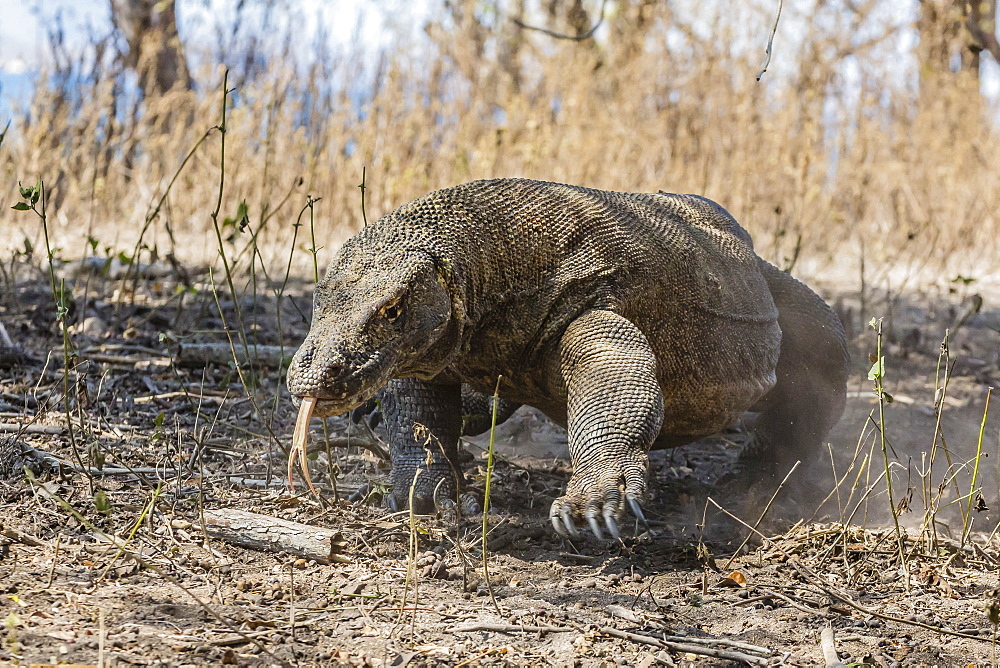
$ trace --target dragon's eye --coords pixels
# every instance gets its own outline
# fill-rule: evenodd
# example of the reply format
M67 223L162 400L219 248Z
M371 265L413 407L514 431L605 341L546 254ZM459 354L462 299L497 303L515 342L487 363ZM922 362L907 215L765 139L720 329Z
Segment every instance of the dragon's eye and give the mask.
M402 310L399 300L395 300L388 303L381 308L380 311L383 317L390 323L396 321L401 314Z

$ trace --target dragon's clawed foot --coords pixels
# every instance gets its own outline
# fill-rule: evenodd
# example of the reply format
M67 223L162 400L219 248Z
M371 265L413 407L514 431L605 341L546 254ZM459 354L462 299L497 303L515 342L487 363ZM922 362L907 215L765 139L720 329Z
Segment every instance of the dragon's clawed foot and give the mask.
M639 464L630 467L616 466L611 470L607 467L592 475L587 475L585 471L579 472L571 478L566 494L554 501L550 510L550 519L556 532L565 538L580 538L577 521L585 521L598 540L606 540L605 531L615 540L621 540L618 522L629 509L639 522L648 530L649 526L642 510L641 503L645 490L645 467Z

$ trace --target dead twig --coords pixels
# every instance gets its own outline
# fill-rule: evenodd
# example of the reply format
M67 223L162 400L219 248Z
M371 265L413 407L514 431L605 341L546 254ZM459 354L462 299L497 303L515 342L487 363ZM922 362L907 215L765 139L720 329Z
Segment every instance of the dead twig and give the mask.
M753 527L755 530L763 520L776 498L792 475L802 462L797 460L773 493L770 499L760 514ZM743 541L728 560L723 570L728 570L736 556L739 555L744 547L749 541L753 533L746 536Z
M0 523L0 535L19 543L33 547L49 548L48 544L25 533L4 526Z
M756 76L756 80L760 81L764 73L766 72L770 62L772 53L773 41L777 28L783 3L783 0L778 0L778 5L773 24L767 44L764 62Z
M0 423L0 433L36 434L55 435L59 435L63 434L67 431L67 427L63 425L34 425L36 424L25 425L14 423Z
M826 663L826 668L846 668L846 665L841 661L835 647L834 638L834 632L831 626L826 626L821 632L821 646L824 659Z
M783 594L765 589L761 590L770 598L777 598L783 600L792 607L806 613L823 617L829 615L826 611L808 607L797 602L791 598Z
M684 643L662 640L657 637L623 631L605 626L599 628L600 633L642 644L646 644L663 649L737 661L741 661L751 665L765 666L769 663L767 658L731 650L698 645L690 643L690 639L685 638ZM766 652L766 656L770 656L773 651L762 648Z
M743 652L708 646L709 644L736 646L732 641L708 639L696 639L673 636L659 637L623 631L607 626L598 628L600 633L637 643L675 651L745 662L751 665L766 666L768 662L766 657L773 655L772 650L739 642L740 648L765 656L756 656ZM551 633L582 632L579 628L547 625L498 624L478 622L456 628L457 632L489 631L503 633Z
M580 630L572 627L566 627L547 625L543 626L539 625L499 624L477 622L472 624L460 626L454 630L457 632L468 632L483 631L505 633L525 632L526 633L553 633L576 632Z
M513 22L519 27L523 29L537 31L554 38L572 41L584 41L592 37L604 21L607 0L602 1L597 22L586 31L577 35L570 35L554 31L547 28L532 25L524 23L520 18L512 18Z

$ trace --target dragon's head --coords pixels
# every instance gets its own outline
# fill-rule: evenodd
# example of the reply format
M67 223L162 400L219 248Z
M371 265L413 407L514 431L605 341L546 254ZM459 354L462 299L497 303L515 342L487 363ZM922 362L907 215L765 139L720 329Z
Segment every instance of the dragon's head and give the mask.
M452 302L443 276L433 257L424 250L410 249L393 254L364 243L357 237L348 242L337 254L315 292L313 319L309 333L290 364L287 376L288 390L295 398L315 397L317 402L315 414L319 416L337 415L353 408L370 398L391 378L436 373L434 354L428 354L447 329L452 319Z

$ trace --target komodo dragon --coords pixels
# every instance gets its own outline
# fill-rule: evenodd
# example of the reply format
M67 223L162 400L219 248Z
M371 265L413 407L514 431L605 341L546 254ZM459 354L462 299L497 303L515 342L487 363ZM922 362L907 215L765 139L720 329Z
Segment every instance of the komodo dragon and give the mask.
M392 462L390 507L406 507L417 470L413 504L423 513L445 494L455 499L463 383L479 393L492 394L499 378L507 414L520 403L534 406L567 429L574 472L564 495L551 504L550 518L559 534L578 536L577 523L585 520L599 539L602 525L614 538L627 507L641 520L649 449L678 446L718 432L746 411L760 412L743 462L759 474L785 473L795 460L816 458L825 435L841 415L845 403L848 354L842 325L828 306L809 288L755 255L749 234L718 204L696 195L618 193L523 179L480 180L433 192L380 218L343 244L316 290L312 327L289 367L287 385L293 397L315 399L316 416L337 415L362 404L382 388L382 410L389 434Z

